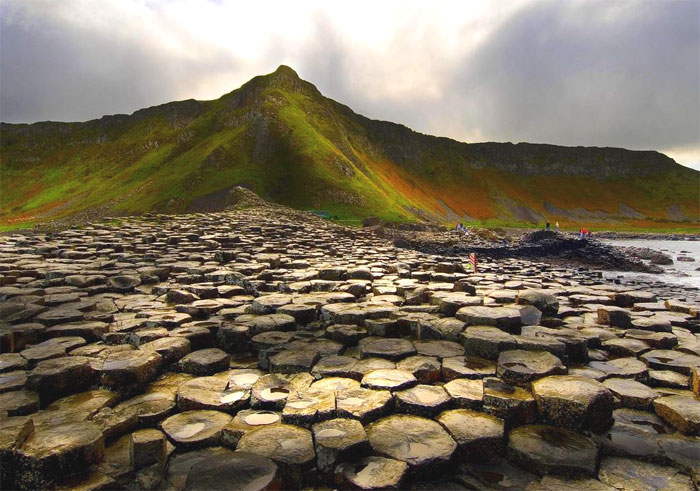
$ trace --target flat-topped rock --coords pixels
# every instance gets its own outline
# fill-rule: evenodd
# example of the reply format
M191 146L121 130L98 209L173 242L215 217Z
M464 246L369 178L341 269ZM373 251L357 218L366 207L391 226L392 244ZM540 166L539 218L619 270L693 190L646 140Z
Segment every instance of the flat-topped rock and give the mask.
M191 352L182 358L178 363L179 368L185 373L202 376L205 375L210 375L229 369L230 355L223 351L217 348L210 348Z
M5 372L19 370L25 370L28 366L28 360L18 353L4 353L0 355L0 373Z
M39 394L35 392L26 390L16 390L3 393L0 393L0 412L6 412L7 416L11 417L16 416L21 416L33 413L39 410Z
M589 367L603 373L605 378L615 377L618 378L628 378L637 380L641 380L645 379L648 371L645 363L633 357L627 357L623 358L619 358L607 361L590 361Z
M140 469L155 464L164 464L167 456L167 450L166 437L160 430L149 428L136 431L131 434L130 449L129 449L131 465L136 469Z
M134 351L124 351L111 354L104 360L100 369L101 379L101 383L108 388L123 389L133 386L140 386L155 379L162 364L162 355L152 351L132 350Z
M42 344L30 347L20 352L21 356L33 366L40 362L45 360L63 357L67 354L65 346L60 344Z
M132 275L119 275L108 278L107 283L110 289L113 291L121 293L127 293L131 291L141 283L139 277Z
M309 427L314 423L321 420L328 419L334 416L336 409L335 395L333 391L318 389L309 389L302 391L293 391L288 397L282 412L283 422L300 426Z
M442 366L442 376L444 380L449 381L459 378L465 378L476 379L491 376L495 376L497 367L496 363L490 360L473 356L468 356L464 357L460 356L443 359Z
M198 377L183 383L177 388L176 399L179 408L184 411L202 409L207 409L228 412L238 409L248 404L250 397L250 392L247 388L233 386L229 388L227 380L217 377Z
M418 355L405 358L396 364L396 368L402 370L406 370L412 373L420 383L434 383L440 380L442 366L438 358Z
M651 368L659 370L672 370L687 375L691 374L692 367L700 366L700 356L673 350L652 350L641 355L640 359L646 363Z
M191 352L191 344L189 340L183 337L163 337L141 345L140 349L144 351L153 351L161 355L163 360L162 363L165 365L169 365L178 361Z
M362 378L361 385L370 389L383 390L401 390L412 386L416 384L417 380L412 373L406 370L394 369L378 369L368 373Z
M193 411L187 411L171 416L160 423L161 428L177 448L194 448L208 446L213 446L219 444L221 437L221 431L233 418L229 415L220 411L204 410L197 410Z
M530 382L536 379L550 375L554 375L565 374L567 370L559 358L547 352L537 352L521 350L513 350L504 352L499 355L498 362L497 375L506 382L512 384L527 387Z
M416 354L416 350L413 344L409 341L404 339L388 338L369 337L361 340L359 344L361 354L363 358L377 357L392 360L398 360Z
M319 389L336 392L352 388L360 388L360 382L354 379L342 377L328 377L312 383L310 387L312 389Z
M476 409L481 409L483 405L484 388L483 380L477 379L473 380L464 378L459 378L446 383L443 387L450 397L453 405L461 408Z
M672 327L671 322L666 318L655 316L651 316L649 317L636 317L631 319L629 328L630 327L635 329L644 330L655 332L672 332Z
M556 315L559 309L559 303L556 296L544 290L529 289L527 290L519 291L517 294L516 303L523 305L531 305L538 309L545 315Z
M418 354L425 356L431 356L440 359L456 356L460 356L464 354L464 347L456 342L443 340L418 340L413 343Z
M683 433L691 435L696 435L700 434L700 401L695 397L676 395L657 398L653 400L654 411L663 419Z
M421 324L421 331L423 336L427 338L430 337L440 339L445 339L451 341L459 342L460 341L459 337L466 326L465 322L453 317L446 317L444 318L437 319L429 323Z
M220 453L209 456L194 463L187 474L184 490L211 490L223 491L231 489L243 489L253 491L259 491L281 488L282 482L277 465L271 460L265 457L251 453L237 451L229 454Z
M222 429L222 443L227 446L235 449L241 437L246 433L260 428L264 426L282 424L282 415L277 412L249 409L238 411L234 418Z
M338 377L361 378L362 374L356 370L357 359L352 357L337 355L333 355L321 358L320 358L313 367L310 372L313 376L318 378L323 377Z
M39 393L43 401L53 400L61 396L85 390L97 381L97 374L93 369L90 358L78 356L71 356L54 359L50 359L40 362L30 373L26 384L28 388Z
M316 320L318 315L318 311L317 307L313 305L295 304L287 304L276 309L276 313L290 316L295 320L296 324L304 326Z
M607 340L602 343L602 348L608 352L613 356L621 356L636 357L645 352L651 349L648 344L641 340L632 338L612 338L614 339Z
M437 303L440 312L446 316L453 317L461 308L471 306L477 306L483 304L483 299L480 297L473 296L465 292L451 292L438 297L434 297L434 301Z
M25 489L45 489L51 487L59 477L78 473L83 471L86 466L97 463L102 460L105 450L103 433L91 422L76 422L57 425L47 425L35 429L16 451L15 465L17 466L16 477L18 486Z
M53 326L59 324L82 321L84 318L84 313L77 309L65 307L55 307L40 313L34 317L34 320L47 326Z
M337 418L313 424L313 434L318 468L323 473L331 473L340 460L351 460L361 456L369 450L369 442L365 431L361 423L354 419Z
M679 473L677 469L648 462L642 462L627 458L610 457L602 460L598 477L600 481L616 489L626 489L644 491L655 491L661 489L670 489L682 491L695 489L690 477Z
M303 373L310 372L315 363L319 360L320 354L314 350L290 350L284 350L270 357L269 364L270 371L276 373Z
M251 303L251 312L258 315L273 314L280 307L284 305L291 304L293 299L293 296L285 294L272 294L270 295L260 296Z
M398 391L395 393L396 409L399 412L424 416L428 416L436 414L447 407L451 401L451 396L442 387L420 384L408 389Z
M352 325L337 324L329 326L326 330L325 336L346 346L356 346L361 338L368 336L368 331L363 327Z
M352 418L357 419L364 423L372 421L388 413L393 404L393 399L391 393L386 390L374 390L362 388L351 388L336 392L336 410L338 418Z
M405 462L410 466L417 469L434 467L448 462L457 448L457 444L441 425L434 421L416 416L404 415L394 415L382 419L368 426L367 431L370 443L375 452L388 457Z
M301 471L311 465L315 457L315 452L312 435L309 430L286 424L267 426L246 433L240 440L237 447L237 451L248 452L268 458L283 466L283 474L288 482L294 487L298 486L301 479Z
M81 337L87 341L92 342L100 340L102 336L108 329L108 323L97 321L82 321L80 322L72 322L64 324L59 324L48 328L44 331L47 337L76 336Z
M503 307L470 306L461 308L457 312L455 317L469 325L490 326L494 326L511 333L519 333L521 322L520 313L518 309Z
M504 428L504 421L491 415L468 409L455 409L442 412L436 419L449 433L459 446L460 451L468 460L488 460L502 453L505 447Z
M619 400L622 407L644 410L651 410L653 400L660 396L656 391L645 385L634 380L629 379L609 378L603 382L603 385L612 392L615 397Z
M399 460L376 456L369 456L353 462L343 463L336 467L334 478L336 484L344 488L357 489L400 489L408 470L408 465L404 462Z
M691 377L669 370L648 370L649 385L652 387L666 387L684 389L691 387Z
M528 391L522 388L508 384L497 378L489 378L483 380L484 393L483 400L483 408L485 412L492 414L504 420L511 425L516 425L530 424L535 421L537 409L536 402L532 394Z
M221 447L212 447L178 453L173 454L169 459L167 467L164 472L163 483L169 489L180 490L184 490L187 482L188 475L192 468L198 463L215 456L220 456L225 459L231 459L234 452L228 449Z
M531 425L516 428L510 432L507 451L510 458L524 467L541 475L550 474L570 476L579 475L596 476L597 448L594 442L579 434L564 428L541 425Z
M614 306L602 306L597 309L597 320L599 324L609 325L611 326L625 328L631 327L631 313L626 309Z
M260 377L255 383L252 388L251 401L251 406L263 409L277 410L281 410L284 406L292 388L293 388L289 381L285 379L271 374Z
M259 315L242 315L235 318L236 323L248 326L250 329L250 334L255 335L263 332L272 331L285 331L294 329L295 325L295 318L286 314L275 313L277 314Z
M540 418L546 423L573 429L578 431L591 429L600 430L610 423L614 406L613 396L606 386L592 379L584 377L567 375L556 375L539 379L532 383L532 392L537 403Z
M646 330L630 329L625 332L625 338L638 340L644 342L649 348L664 349L671 349L678 345L678 337L671 333L647 331Z
M174 410L176 406L175 396L164 392L152 392L133 397L117 404L114 408L114 413L124 416L127 420L131 418L135 418L135 422L148 425L153 424L161 420Z
M465 348L465 353L469 355L494 360L496 360L501 352L517 349L517 342L515 337L495 327L489 326L469 326L461 335L461 340Z

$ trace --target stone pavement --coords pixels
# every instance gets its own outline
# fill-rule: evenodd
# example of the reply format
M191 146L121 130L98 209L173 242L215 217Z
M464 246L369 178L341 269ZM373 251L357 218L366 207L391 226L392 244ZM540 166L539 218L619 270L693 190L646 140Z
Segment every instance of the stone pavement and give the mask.
M0 238L0 449L2 489L293 489L303 487L449 489L693 489L700 476L700 308L679 291L674 299L605 282L595 273L515 259L481 263L477 275L466 268L467 258L436 256L398 247L366 230L346 229L306 214L280 208L257 208L220 213L132 218L48 234L11 235Z

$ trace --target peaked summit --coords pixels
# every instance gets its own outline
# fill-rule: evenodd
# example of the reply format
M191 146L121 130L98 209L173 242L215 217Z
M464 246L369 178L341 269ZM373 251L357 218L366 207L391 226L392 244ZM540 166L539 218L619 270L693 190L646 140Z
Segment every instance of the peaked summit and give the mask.
M82 123L0 124L2 151L0 158L0 227L11 228L58 219L155 212L213 211L225 207L229 190L238 185L254 190L260 197L301 209L323 210L344 219L360 219L372 214L393 221L429 220L443 222L475 220L493 224L519 224L558 219L563 226L584 223L590 226L663 228L686 227L700 218L699 172L683 167L659 152L589 147L567 147L522 143L466 143L420 134L398 124L371 120L322 95L314 85L301 79L292 68L282 65L271 74L255 77L241 87L213 101L186 100L140 110L130 115L113 115Z

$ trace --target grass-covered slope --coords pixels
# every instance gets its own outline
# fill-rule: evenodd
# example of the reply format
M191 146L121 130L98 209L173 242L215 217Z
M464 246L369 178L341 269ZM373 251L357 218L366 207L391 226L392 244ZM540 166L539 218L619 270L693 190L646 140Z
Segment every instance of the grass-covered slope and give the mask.
M302 209L324 210L345 220L377 215L388 220L432 219L446 222L471 219L497 224L559 220L563 225L596 224L607 227L692 228L700 215L700 173L681 166L662 154L606 148L560 147L548 145L491 143L469 144L420 134L398 124L370 120L327 98L284 65L272 74L256 77L238 89L214 101L182 101L83 123L2 124L0 128L0 227L11 228L72 216L89 217L150 212L179 212L217 209L225 206L227 189L243 184L265 198Z

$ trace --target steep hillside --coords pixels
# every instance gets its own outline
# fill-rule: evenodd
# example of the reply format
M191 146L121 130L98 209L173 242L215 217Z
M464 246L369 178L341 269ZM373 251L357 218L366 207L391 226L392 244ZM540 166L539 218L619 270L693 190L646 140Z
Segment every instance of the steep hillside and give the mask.
M420 134L398 124L371 120L324 96L313 85L300 79L292 69L282 66L270 75L256 77L240 88L213 101L180 101L138 111L131 115L116 115L82 123L1 124L0 129L0 227L9 228L68 217L213 210L225 207L229 188L243 184L265 198L301 209L325 210L345 220L377 215L388 220L433 220L447 222L472 219L488 223L532 223L558 219L564 225L661 228L692 227L700 216L700 174L659 153L607 148L564 147L533 144L487 143L471 144Z

